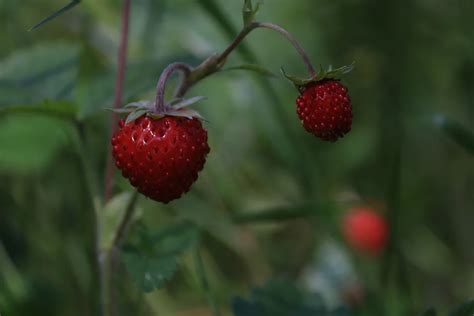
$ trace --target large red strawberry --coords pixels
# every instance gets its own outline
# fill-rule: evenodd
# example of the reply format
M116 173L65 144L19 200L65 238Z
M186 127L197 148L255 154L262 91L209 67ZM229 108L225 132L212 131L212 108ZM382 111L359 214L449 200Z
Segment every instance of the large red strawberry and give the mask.
M142 107L144 103L136 103L134 111L136 118L132 117L128 122L120 121L119 128L112 137L113 154L117 167L121 170L124 177L128 178L131 184L137 188L139 192L150 198L160 202L166 203L178 198L189 190L191 186L196 180L205 163L206 157L210 150L207 141L207 133L198 118L189 115L184 111L169 111L173 115L155 116L150 113L143 113L136 109Z
M330 141L334 141L343 136L351 130L352 118L352 110L351 101L346 87L336 80L328 79L311 83L304 87L301 94L296 100L297 108L297 113L304 127L307 131L324 140Z
M357 207L350 210L345 216L343 220L342 228L344 236L348 243L354 248L360 251L376 255L381 253L386 246L388 238L389 230L388 225L385 219L371 208L369 207Z
M298 116L306 130L316 136L324 140L333 142L342 137L351 130L352 118L352 105L347 88L336 78L340 75L348 72L352 69L352 65L326 71L321 70L315 77L308 79L301 79L284 74L287 78L293 82L300 92L300 94L296 101Z

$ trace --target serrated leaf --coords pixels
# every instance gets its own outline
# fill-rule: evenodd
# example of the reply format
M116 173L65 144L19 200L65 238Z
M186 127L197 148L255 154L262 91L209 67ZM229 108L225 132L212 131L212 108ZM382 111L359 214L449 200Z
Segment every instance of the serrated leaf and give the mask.
M37 104L15 105L0 107L0 115L4 114L15 113L23 113L40 114L48 116L61 118L70 120L74 120L77 113L77 109L76 105L71 102L67 101L55 101L47 100Z
M127 124L131 122L148 113L148 110L146 109L141 109L134 111L129 114L126 119L125 124Z
M207 97L203 96L195 96L195 97L184 99L178 102L173 104L172 108L176 110L178 110L191 105L207 99Z
M42 116L22 115L16 114L5 117L0 120L0 169L2 172L28 174L40 171L51 165L56 155L61 149L69 144L71 132L71 125L62 120Z
M459 306L448 315L450 316L470 316L474 315L474 300L470 301L469 301Z
M448 136L469 153L474 155L474 132L468 129L464 126L457 122L442 115L437 115L434 119L435 124L442 128L442 129L446 134Z
M26 49L16 51L11 55L0 62L0 107L13 104L24 104L37 102L43 99L60 100L71 99L71 94L78 72L78 61L79 51L78 46L64 43L43 44Z
M166 280L171 279L178 267L178 263L179 257L183 252L196 245L199 239L199 233L195 225L188 221L184 221L153 232L143 228L139 232L139 242L135 245L125 247L123 254L124 262L131 276L140 289L146 292L150 292L163 286Z
M166 256L148 255L141 252L137 249L129 249L124 251L122 257L126 267L132 278L138 287L143 291L148 293L163 286L167 280L171 279L178 268L177 258L173 256Z
M262 66L255 64L243 64L243 65L228 67L221 70L222 71L241 70L246 70L255 72L264 76L271 77L276 77L276 75L271 71Z
M29 29L29 31L36 29L41 26L55 18L59 16L68 11L77 5L82 1L80 0L72 0L71 2L52 14L42 20Z

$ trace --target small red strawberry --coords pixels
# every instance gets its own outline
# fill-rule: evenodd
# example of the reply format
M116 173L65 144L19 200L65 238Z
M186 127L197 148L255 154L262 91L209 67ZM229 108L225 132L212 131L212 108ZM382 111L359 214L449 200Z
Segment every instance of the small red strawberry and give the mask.
M350 97L347 92L347 88L338 81L331 79L324 80L310 83L303 88L301 94L296 100L297 108L297 113L304 127L307 131L324 140L333 142L342 137L351 130L352 118L352 109Z
M165 203L178 198L189 190L191 186L198 178L198 174L203 168L210 149L207 142L207 132L202 126L201 121L195 117L195 111L180 109L179 104L174 108L170 107L169 114L161 115L156 115L151 111L153 103L143 102L131 103L128 108L135 108L128 118L128 122L120 121L119 128L114 134L111 141L116 165L122 172L123 176L144 195L154 200ZM181 104L189 105L190 101L185 101Z
M347 88L336 78L340 75L347 73L352 69L352 65L332 70L324 71L321 69L317 75L309 79L302 79L290 76L282 72L289 80L293 82L300 92L300 94L296 101L298 116L306 130L316 136L324 140L333 142L342 137L351 130L352 120L352 107Z
M344 217L342 226L343 234L348 243L354 248L360 251L376 255L380 254L385 248L387 243L389 230L388 225L385 219L371 208L369 207L357 207L350 210Z

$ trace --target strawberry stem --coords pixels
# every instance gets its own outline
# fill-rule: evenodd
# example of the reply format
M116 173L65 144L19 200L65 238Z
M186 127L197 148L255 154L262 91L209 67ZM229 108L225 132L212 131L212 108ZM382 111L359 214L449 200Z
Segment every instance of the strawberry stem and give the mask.
M245 38L249 33L258 28L265 28L273 30L283 35L293 46L302 58L312 79L316 76L316 71L312 64L308 55L293 35L285 29L273 23L261 22L253 22L243 28L228 47L221 53L212 55L209 57L199 65L193 69L187 65L179 63L175 64L171 64L169 70L165 69L160 80L163 78L163 82L158 84L157 91L158 89L157 96L156 108L158 112L162 110L164 105L163 97L164 91L164 87L163 87L171 73L178 69L182 70L186 76L178 88L175 94L179 97L183 97L187 90L196 83L208 76L220 70L224 65L228 57Z
M181 71L184 75L183 83L191 73L192 69L188 64L177 62L171 64L166 67L160 76L157 85L157 91L155 105L156 113L161 114L165 113L165 103L164 99L166 84L168 80L175 71Z
M316 72L312 64L308 55L300 44L292 34L285 29L276 24L265 22L255 22L251 24L256 28L265 28L273 30L281 34L286 37L286 38L293 46L302 58L309 72L311 77L316 77Z

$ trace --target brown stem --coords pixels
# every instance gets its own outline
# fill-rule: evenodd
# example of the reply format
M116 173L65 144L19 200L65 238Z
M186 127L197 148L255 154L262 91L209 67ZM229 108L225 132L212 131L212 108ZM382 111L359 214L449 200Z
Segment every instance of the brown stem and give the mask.
M177 91L177 96L182 97L190 87L199 81L213 73L218 71L225 63L227 58L244 39L249 33L258 28L264 28L273 30L283 35L293 46L302 58L312 78L317 74L308 55L293 35L283 28L273 23L259 22L253 22L241 30L241 31L227 48L222 53L213 55L206 59L205 61L195 68L187 75Z
M114 108L119 108L122 103L123 93L123 88L126 70L126 63L128 43L129 23L131 0L123 0L122 6L121 29L121 33L118 54L118 61L115 87ZM100 263L100 288L101 310L101 315L110 316L114 314L113 303L111 296L111 267L113 264L112 255L99 251L97 255ZM111 154L111 149L109 143L107 153L106 168L104 178L104 190L103 203L105 204L110 200L112 191L113 183L114 167L113 158ZM117 114L113 112L111 122L110 133L113 134L117 128L119 118ZM100 236L98 236L98 243L100 244ZM98 220L100 218L99 214L96 214ZM102 225L99 220L98 225ZM99 231L102 229L99 226Z
M117 73L115 87L115 94L113 108L118 108L122 105L123 91L123 87L126 70L126 63L128 42L129 26L130 6L131 0L123 0L121 24L121 34L118 55ZM108 148L106 166L104 181L104 205L110 200L113 186L114 164L109 143ZM110 131L112 135L117 129L119 118L118 113L113 113L112 115Z

